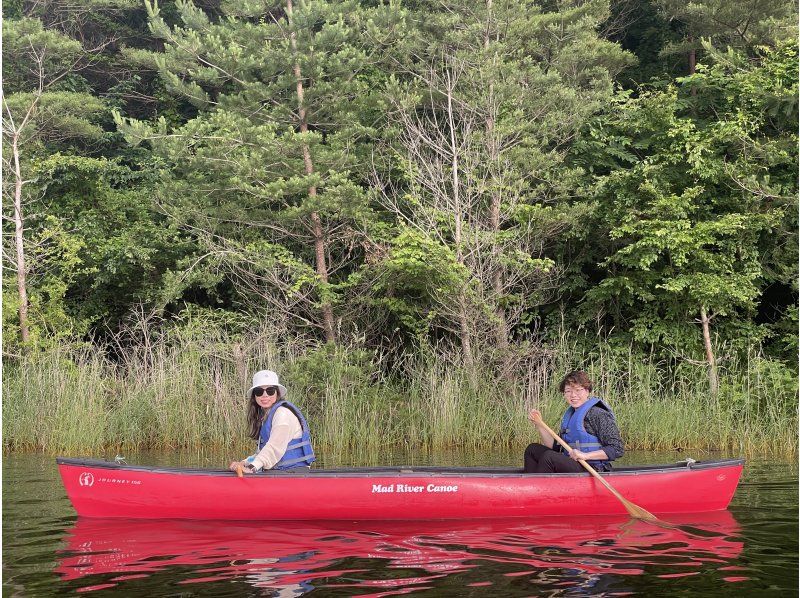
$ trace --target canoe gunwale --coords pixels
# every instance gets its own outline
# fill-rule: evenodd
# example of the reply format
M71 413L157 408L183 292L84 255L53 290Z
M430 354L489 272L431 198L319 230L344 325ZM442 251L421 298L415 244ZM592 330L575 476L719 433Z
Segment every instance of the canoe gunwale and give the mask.
M589 476L589 472L573 473L546 473L540 474L524 473L521 468L503 467L449 467L427 466L395 466L391 467L373 467L316 469L270 470L256 474L255 479L285 478L359 478L382 477L417 478L421 477L508 478L549 478L584 477ZM57 457L55 462L59 465L104 469L120 471L137 471L173 475L206 476L230 477L233 473L226 469L210 469L133 465L99 460ZM745 459L726 459L713 461L683 461L672 464L621 467L608 472L600 472L605 476L625 476L654 475L684 471L715 469L743 465Z

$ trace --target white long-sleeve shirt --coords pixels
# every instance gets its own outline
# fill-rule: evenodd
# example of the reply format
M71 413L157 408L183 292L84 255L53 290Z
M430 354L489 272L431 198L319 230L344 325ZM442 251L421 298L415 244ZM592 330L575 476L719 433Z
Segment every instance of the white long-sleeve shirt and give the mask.
M296 415L288 408L281 406L274 413L271 431L268 441L264 446L254 457L252 462L256 470L263 469L270 469L282 459L291 440L302 438L302 427Z

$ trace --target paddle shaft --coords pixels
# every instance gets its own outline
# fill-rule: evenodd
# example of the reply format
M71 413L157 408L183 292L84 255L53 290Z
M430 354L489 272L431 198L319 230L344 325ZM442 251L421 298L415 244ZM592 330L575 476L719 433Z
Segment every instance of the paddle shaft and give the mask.
M241 464L237 463L236 467L236 471L237 477L242 478L244 474L243 475L243 470Z
M623 498L596 470L583 459L578 459L578 462L591 474L597 479L610 491L616 496L621 499ZM567 443L548 426L543 420L539 419L539 421L553 437L568 453L574 449Z
M584 459L577 459L586 470L606 487L616 498L622 502L628 512L632 517L649 520L657 520L656 517L641 507L632 503L626 499L606 480L590 465ZM535 420L542 425L551 435L568 453L573 449L538 416Z

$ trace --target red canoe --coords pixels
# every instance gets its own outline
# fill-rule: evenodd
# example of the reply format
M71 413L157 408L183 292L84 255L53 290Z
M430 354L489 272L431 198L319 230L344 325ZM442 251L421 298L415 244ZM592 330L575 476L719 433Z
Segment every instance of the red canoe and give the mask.
M56 459L67 494L79 516L102 517L251 520L393 520L454 519L625 514L625 507L602 485L587 473L569 474L525 474L514 468L484 468L394 467L272 471L238 477L229 471L128 465L111 462L60 458ZM707 512L727 508L742 473L743 460L696 462L690 460L670 465L621 467L603 475L625 498L653 513Z

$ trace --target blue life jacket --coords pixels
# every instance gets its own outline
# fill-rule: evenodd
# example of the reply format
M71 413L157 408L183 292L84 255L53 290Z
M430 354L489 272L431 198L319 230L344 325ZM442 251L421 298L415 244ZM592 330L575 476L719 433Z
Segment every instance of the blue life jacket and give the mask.
M597 437L588 433L584 426L584 419L589 410L596 405L610 412L613 417L613 412L603 400L597 397L591 397L576 410L572 406L568 407L562 419L560 436L573 448L585 452L591 452L602 449L602 445ZM611 460L588 460L586 461L596 469L603 470L610 467ZM560 452L565 452L559 444Z
M302 433L301 438L291 439L281 460L273 466L273 469L289 469L294 467L309 466L316 459L311 445L309 427L299 408L288 401L282 400L275 403L271 408L261 428L258 447L259 452L266 445L270 437L274 415L279 407L283 406L291 410L301 423Z

